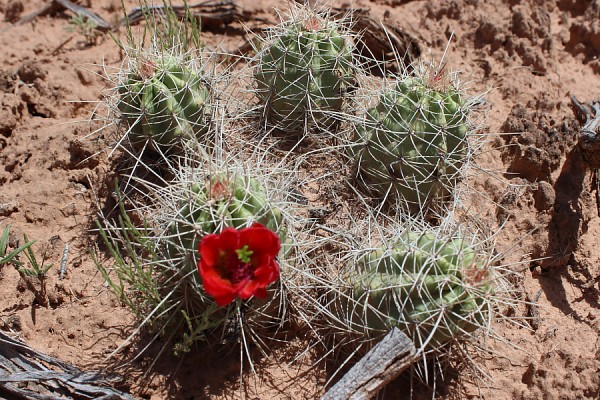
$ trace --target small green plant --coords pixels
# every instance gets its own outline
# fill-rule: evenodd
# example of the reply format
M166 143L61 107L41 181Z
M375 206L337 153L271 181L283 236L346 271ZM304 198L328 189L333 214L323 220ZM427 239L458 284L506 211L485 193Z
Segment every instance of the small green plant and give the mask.
M401 223L393 223L389 218L381 225L380 215L370 215L352 220L343 231L331 230L331 239L323 242L328 246L334 245L338 248L315 260L314 269L307 271L305 287L317 288L316 292L307 291L301 294L307 305L303 309L303 316L315 330L316 335L327 345L327 350L349 361L357 355L363 355L394 327L409 337L414 344L420 360L413 365L416 377L427 382L432 378L430 364L439 365L458 352L467 355L473 344L498 335L493 330L492 321L504 318L505 307L515 307L518 301L505 276L508 272L498 265L491 239L482 237L467 224L457 223L452 213L436 222L440 225L433 226L423 220L422 216L414 217L407 215ZM515 319L508 317L509 322Z
M441 349L449 343L470 336L475 330L485 327L492 309L490 300L493 296L493 269L487 263L487 259L479 254L462 239L450 239L430 231L412 232L402 235L391 248L371 250L355 260L346 279L350 287L331 305L337 305L335 311L350 329L372 334L383 334L396 326L413 339L418 349L428 351Z
M181 149L182 141L198 141L204 144L209 128L209 117L212 111L211 102L211 94L209 87L195 68L184 61L182 57L172 55L166 54L155 54L139 55L117 89L120 97L117 106L127 130L127 139L134 148L141 150L148 145L167 151L174 149Z
M100 222L96 221L101 240L112 258L112 266L108 268L99 260L95 252L91 252L92 259L106 282L120 301L131 309L138 318L145 318L146 314L161 303L161 297L156 288L156 283L153 279L153 268L147 265L157 262L158 258L153 245L147 236L147 225L136 226L132 221L123 203L122 193L116 190L119 207L119 213L113 225L109 225L109 220L104 221L104 227Z
M97 44L98 38L103 34L98 28L98 26L96 22L84 15L80 14L76 14L71 17L69 23L65 29L69 32L73 33L77 33L84 37L84 42L86 46L91 46Z
M124 39L112 37L126 56L123 66L112 76L107 77L114 84L104 97L110 113L106 121L119 126L114 146L122 148L130 154L132 149L138 154L150 149L148 160L157 155L168 156L180 155L191 148L196 151L198 145L207 145L215 110L215 80L210 72L213 67L203 52L198 21L187 9L183 22L174 11L170 2L166 2L160 14L155 12L153 7L142 1L140 9L145 23L140 35L134 34L126 15L125 22L126 33Z
M9 236L10 234L10 224L4 230L0 238L0 266L9 263L14 265L29 289L34 293L37 303L43 306L47 306L48 302L46 286L47 273L54 264L45 265L46 258L44 253L42 256L42 262L39 263L31 247L36 241L29 240L28 236L24 234L24 244L13 250L7 254ZM17 259L21 253L25 253L26 262ZM37 279L39 284L37 287L32 279Z
M46 257L45 251L42 257L41 265L38 261L30 245L25 250L25 255L27 259L27 263L24 263L22 266L18 267L18 271L30 290L34 293L37 303L45 307L48 305L47 289L46 284L47 273L54 264L45 265ZM24 241L27 243L31 243L28 238L26 234L24 234ZM39 288L33 283L32 279L37 279L39 284Z
M33 251L29 245L25 250L25 254L30 266L29 268L22 266L18 269L20 273L27 276L42 278L45 277L48 271L54 264L44 265L45 261L45 253L43 254L42 259L42 264L38 263L37 259ZM24 241L29 243L28 236L24 234ZM32 240L30 243L34 243Z
M92 256L99 271L119 300L133 311L144 329L159 337L178 354L186 353L199 342L231 344L234 339L255 343L264 344L266 338L284 328L287 321L287 284L297 276L290 273L292 259L295 255L294 238L294 213L290 209L294 203L287 189L289 171L276 168L270 171L259 164L236 166L233 157L207 164L178 165L171 181L165 187L139 179L140 189L147 197L126 194L119 189L114 191L118 207L114 216L101 218L98 224L100 239L109 259L101 259L96 251ZM200 243L211 240L213 245L202 247Z
M26 241L26 243L13 250L7 254L8 248L8 244L10 232L10 224L4 230L0 238L0 266L10 262L11 263L18 267L22 265L21 261L17 260L18 255L25 250L30 248L34 241Z

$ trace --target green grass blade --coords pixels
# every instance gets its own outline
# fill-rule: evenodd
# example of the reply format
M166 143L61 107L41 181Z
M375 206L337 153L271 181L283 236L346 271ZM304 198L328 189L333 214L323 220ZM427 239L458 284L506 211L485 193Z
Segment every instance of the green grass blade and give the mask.
M0 238L0 265L10 262L18 266L22 266L22 263L13 259L20 253L26 250L31 251L30 249L31 245L35 243L34 239L30 242L24 234L26 243L14 250L7 254L6 255L6 251L8 244L8 240L10 229L10 225L8 225L3 232L2 236Z

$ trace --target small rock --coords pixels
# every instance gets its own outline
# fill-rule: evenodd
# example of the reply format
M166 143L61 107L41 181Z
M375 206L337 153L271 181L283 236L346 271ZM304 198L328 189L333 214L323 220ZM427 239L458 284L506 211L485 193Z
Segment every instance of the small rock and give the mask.
M12 202L8 203L0 203L0 216L4 217L8 217L9 216L13 213L18 211L18 207L16 203Z
M78 78L83 85L88 86L92 84L93 83L93 79L94 77L91 72L85 71L78 69L76 72Z
M554 189L551 184L545 181L540 181L538 185L537 189L534 194L535 208L539 211L543 211L551 209L554 205L556 200L556 194Z
M18 69L17 73L21 80L26 83L34 83L38 79L43 80L48 74L47 70L42 67L38 62L31 60L23 63Z
M66 217L77 215L78 215L78 211L75 203L69 203L67 206L61 209L61 213Z
M9 0L9 1L5 8L5 21L12 23L16 22L20 19L21 15L24 10L24 6L21 0Z
M535 362L531 360L528 364L528 367L522 377L522 383L527 384L525 385L531 386L533 383L533 379L537 370L537 366Z
M26 112L25 109L25 105L19 97L12 93L4 93L0 92L0 134L6 137L10 137L14 129L16 128Z
M35 222L35 218L31 211L27 210L24 215L25 218L28 223L32 223Z
M517 10L517 11L513 12L511 24L511 29L513 33L519 37L523 38L527 38L532 39L532 28L530 22L530 18L525 16L523 12Z

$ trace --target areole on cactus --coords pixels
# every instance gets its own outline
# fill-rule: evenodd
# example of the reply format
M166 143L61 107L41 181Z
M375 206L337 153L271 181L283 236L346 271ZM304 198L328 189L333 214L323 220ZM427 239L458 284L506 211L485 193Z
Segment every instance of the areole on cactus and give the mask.
M345 93L353 78L354 69L352 63L351 48L347 38L340 32L339 25L317 15L309 14L300 16L295 20L286 22L275 29L273 34L264 42L259 54L254 76L257 86L257 95L264 109L263 115L268 125L290 133L301 134L313 128L324 128L332 126L338 118L335 116L343 111L345 97Z
M384 92L375 106L367 111L363 121L357 124L354 144L351 148L353 152L355 177L359 185L363 187L373 196L387 200L397 200L406 204L412 209L424 209L433 202L451 197L456 186L462 177L462 169L469 155L468 135L471 128L468 118L469 108L464 95L443 69L427 67L419 69L415 77L406 77L396 82L392 88Z
M388 249L378 249L370 251L358 258L349 266L348 273L343 279L346 283L346 289L334 294L336 299L330 299L330 308L338 323L349 330L373 336L383 334L396 326L413 339L417 347L426 352L438 350L454 340L467 337L479 328L484 326L491 310L489 299L494 293L492 272L485 258L478 256L475 250L461 239L448 240L428 232L407 234L399 239L397 244Z
M134 148L142 148L149 143L165 150L178 146L182 140L198 140L203 142L209 128L209 121L212 110L209 88L199 73L189 66L179 57L163 54L154 58L144 55L137 57L137 66L128 73L118 88L119 98L117 105L127 129L127 138Z

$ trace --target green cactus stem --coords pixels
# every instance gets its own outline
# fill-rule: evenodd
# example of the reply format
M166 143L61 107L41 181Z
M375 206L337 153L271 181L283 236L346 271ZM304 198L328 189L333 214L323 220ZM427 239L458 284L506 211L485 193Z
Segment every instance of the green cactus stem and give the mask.
M197 72L185 66L183 62L171 56L163 56L155 60L139 58L137 70L128 73L126 79L118 88L119 95L118 108L127 129L127 138L134 148L140 149L150 143L164 150L179 146L182 140L198 140L204 143L209 127L209 119L211 112L209 88Z
M411 233L400 239L401 243L388 250L374 250L360 257L352 271L356 271L358 277L345 277L348 284L346 291L340 294L338 300L331 302L338 320L352 330L374 335L386 332L396 326L414 340L416 345L426 351L439 349L454 340L466 337L485 324L489 311L488 299L493 293L492 281L487 264L478 258L476 252L459 239L445 241L429 233L420 234Z
M217 175L207 179L206 183L195 183L190 186L188 199L182 200L176 217L168 226L168 233L171 239L167 240L167 252L174 259L183 259L184 266L186 271L194 269L197 263L197 251L199 240L206 234L217 232L227 227L243 228L257 222L278 234L282 240L287 236L282 222L283 218L280 210L271 206L268 201L265 189L252 177L227 177L223 175Z
M255 76L258 97L264 108L264 115L268 125L293 134L301 134L314 127L321 128L331 127L336 122L336 115L343 111L345 93L353 77L351 50L347 40L340 32L336 24L317 17L307 17L302 20L286 24L265 43L260 53Z
M469 107L460 91L442 75L429 71L421 76L404 78L381 96L377 105L367 111L363 122L356 126L355 144L352 148L356 181L374 197L392 201L399 200L413 209L424 209L433 202L450 198L457 184L462 177L462 168L467 159L469 150L467 138L470 128L468 118Z

